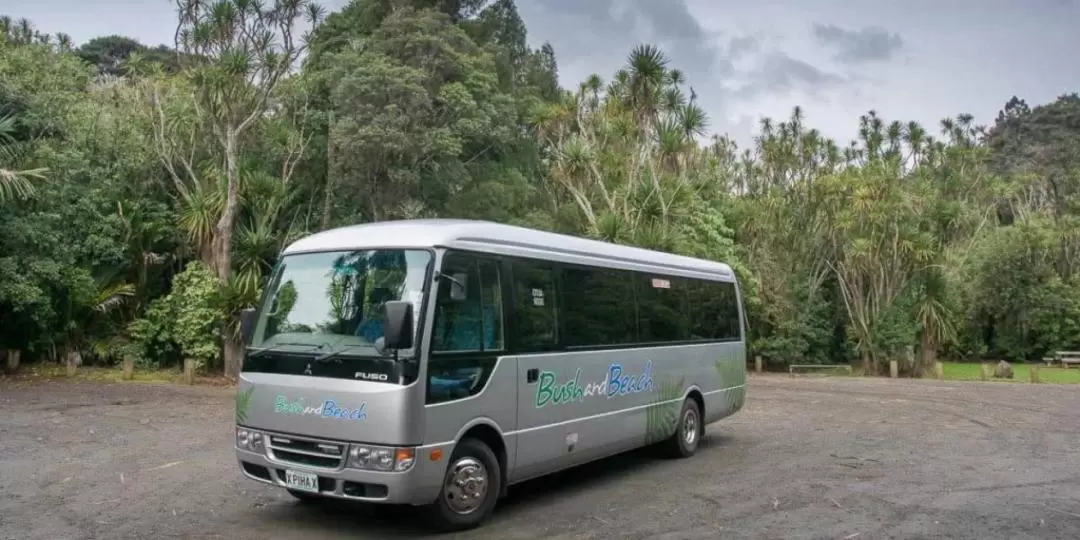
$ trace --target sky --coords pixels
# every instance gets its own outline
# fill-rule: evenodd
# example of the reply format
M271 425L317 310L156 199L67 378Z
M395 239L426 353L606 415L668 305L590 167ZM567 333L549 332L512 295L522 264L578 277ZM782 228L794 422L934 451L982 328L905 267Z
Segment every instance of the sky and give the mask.
M673 66L683 71L710 119L710 132L728 134L744 147L757 131L760 118L786 119L797 104L803 108L806 124L844 142L856 135L859 116L872 109L886 120L916 120L935 133L940 119L970 112L980 124L990 124L1011 95L1019 96L1033 106L1080 89L1080 64L1075 55L1080 49L1080 0L669 0L516 0L533 46L548 42L555 48L562 85L572 89L593 72L607 81L624 64L633 46L645 42L659 46ZM172 0L3 0L0 14L29 18L42 32L67 32L78 44L98 35L121 34L151 45L171 42L176 19ZM345 0L322 1L327 8L338 8Z

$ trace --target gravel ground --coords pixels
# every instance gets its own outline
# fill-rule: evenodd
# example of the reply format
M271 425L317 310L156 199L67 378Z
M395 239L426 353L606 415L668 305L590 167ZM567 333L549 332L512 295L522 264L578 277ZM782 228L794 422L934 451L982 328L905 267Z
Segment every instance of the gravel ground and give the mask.
M673 539L720 538L973 538L1080 538L1080 391L1077 387L996 383L963 383L751 376L747 407L736 416L711 426L697 456L688 460L659 460L637 451L516 487L487 526L456 538L627 538ZM232 451L233 394L228 389L139 383L107 384L56 381L29 384L0 381L0 540L44 540L98 538L222 538L229 539L396 538L424 536L407 509L332 504L311 506L296 503L284 492L241 478Z

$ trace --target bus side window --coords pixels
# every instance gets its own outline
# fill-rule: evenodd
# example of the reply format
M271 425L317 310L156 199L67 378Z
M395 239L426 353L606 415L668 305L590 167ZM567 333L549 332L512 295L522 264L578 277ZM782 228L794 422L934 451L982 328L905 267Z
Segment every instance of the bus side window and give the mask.
M555 274L551 265L534 261L514 261L513 266L513 275L517 318L516 323L517 352L521 353L542 352L554 349L557 342L558 314L557 299L555 293Z
M563 313L565 318L564 343L571 347L585 347L634 343L637 339L636 309L633 285L634 275L628 272L612 269L563 267L561 283Z
M639 274L635 276L639 313L639 341L645 343L659 343L688 340L691 335L691 323L687 315L688 285L690 280L679 278L654 276L647 274Z
M465 398L482 390L494 367L498 352L505 349L501 279L498 262L491 260L454 253L448 255L444 262L442 272L460 282L464 287L459 287L449 279L439 279L433 329L431 355L428 366L427 404L440 403Z
M436 308L432 346L432 352L469 351L485 351L500 350L504 348L501 287L498 264L493 261L476 259L466 256L454 254L448 256L443 266L442 273L452 276L464 286L464 298L455 297L452 291L461 289L450 279L440 279Z
M688 311L690 315L692 339L735 341L741 339L741 322L738 311L738 300L734 283L727 282L707 281L697 281L691 285L692 296Z

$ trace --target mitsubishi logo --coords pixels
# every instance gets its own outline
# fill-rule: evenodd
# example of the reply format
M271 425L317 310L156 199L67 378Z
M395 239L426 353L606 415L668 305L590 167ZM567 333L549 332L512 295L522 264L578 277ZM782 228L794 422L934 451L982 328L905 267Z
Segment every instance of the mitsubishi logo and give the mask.
M312 375L311 363L307 363L307 364L303 373L305 375Z

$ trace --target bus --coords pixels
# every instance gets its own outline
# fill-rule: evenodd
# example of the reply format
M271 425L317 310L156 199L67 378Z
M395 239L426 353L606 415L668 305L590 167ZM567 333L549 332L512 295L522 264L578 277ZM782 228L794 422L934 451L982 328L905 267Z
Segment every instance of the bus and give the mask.
M300 239L283 250L257 305L239 316L245 351L236 393L235 452L244 477L285 489L302 502L330 498L421 507L440 530L459 530L481 526L512 484L653 444L674 457L690 457L697 450L706 426L738 412L744 404L746 373L745 317L738 279L727 264L481 220L390 220L329 230Z

